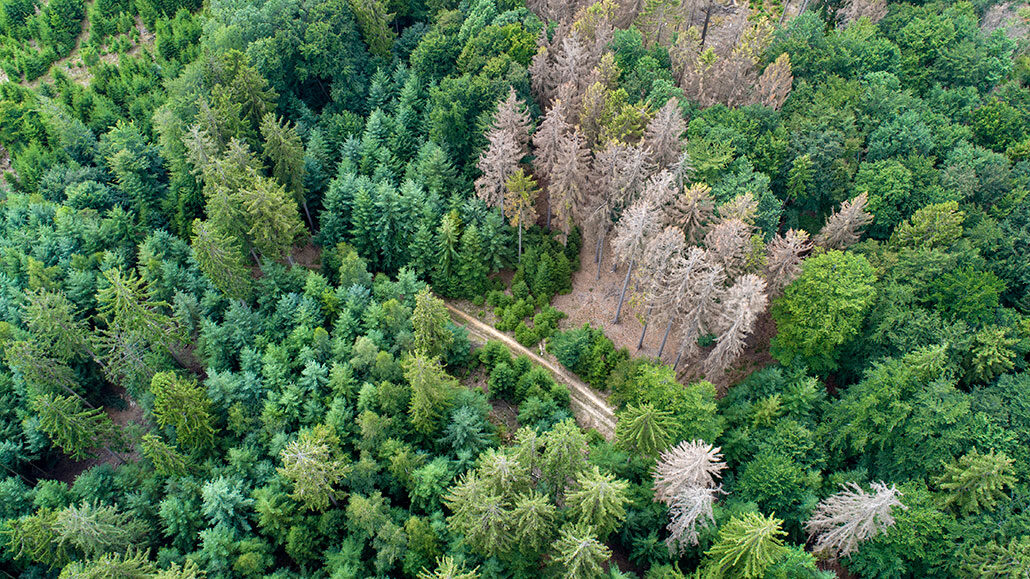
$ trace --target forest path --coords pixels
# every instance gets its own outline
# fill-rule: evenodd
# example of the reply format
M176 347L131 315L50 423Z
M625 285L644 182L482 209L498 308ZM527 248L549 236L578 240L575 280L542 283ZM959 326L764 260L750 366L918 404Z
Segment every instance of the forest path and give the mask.
M606 438L610 440L614 435L616 421L613 410L604 399L586 383L576 377L559 365L535 353L507 335L450 304L446 304L453 320L464 326L476 337L483 340L499 340L516 354L523 354L550 372L555 379L569 387L571 396L571 406L580 425L589 428L594 428Z

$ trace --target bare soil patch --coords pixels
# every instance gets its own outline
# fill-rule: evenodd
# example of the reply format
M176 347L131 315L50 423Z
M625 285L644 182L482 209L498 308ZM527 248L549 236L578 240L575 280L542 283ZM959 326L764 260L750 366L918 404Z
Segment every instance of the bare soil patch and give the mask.
M97 456L88 460L77 461L64 456L55 466L48 471L48 477L69 484L85 471L102 464L117 466L121 462L116 458L102 449L96 451ZM113 422L123 431L132 424L143 426L145 422L143 415L143 409L130 397L125 393L123 389L119 389L118 395L124 402L123 408L116 408L111 405L105 406L104 411ZM134 449L130 452L123 452L117 453L127 462L134 462L139 460L141 456L138 450Z

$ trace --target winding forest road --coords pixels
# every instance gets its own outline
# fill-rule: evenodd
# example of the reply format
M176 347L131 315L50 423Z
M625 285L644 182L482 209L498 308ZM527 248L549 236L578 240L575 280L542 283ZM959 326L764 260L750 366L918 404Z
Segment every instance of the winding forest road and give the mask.
M555 379L569 387L572 409L580 425L586 428L594 428L606 438L610 440L614 435L616 421L613 410L602 397L597 394L588 384L579 379L562 367L544 358L523 346L514 339L450 304L446 304L453 320L467 328L471 334L482 340L496 340L503 343L516 354L523 354L550 372Z

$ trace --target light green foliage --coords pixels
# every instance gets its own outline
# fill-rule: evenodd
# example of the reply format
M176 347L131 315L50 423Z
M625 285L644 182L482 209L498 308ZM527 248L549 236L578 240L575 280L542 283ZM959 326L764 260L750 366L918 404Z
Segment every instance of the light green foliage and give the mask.
M944 203L928 205L915 212L910 219L902 223L895 231L891 239L891 243L915 249L927 249L936 247L945 248L949 247L962 236L963 230L962 223L965 216L964 212L959 210L957 201L949 201Z
M552 560L552 564L565 579L585 579L599 577L602 573L602 564L609 559L611 553L607 546L600 542L590 527L572 526L561 529L558 540L554 544L555 555Z
M818 372L832 371L837 365L837 348L857 335L860 325L876 295L874 284L877 275L865 257L837 251L832 251L807 259L802 264L802 275L785 289L783 297L775 302L772 309L778 333L773 339L771 353L787 366L796 361L806 365L812 370Z
M245 299L250 296L252 289L249 269L240 242L220 231L209 222L198 220L193 221L193 234L191 246L199 266L217 288L229 297L237 299Z
M458 386L457 382L447 374L438 358L429 356L422 352L415 352L404 361L404 376L411 389L411 397L408 410L411 422L417 431L427 436L436 433L440 427L440 421L446 414Z
M443 557L437 560L437 567L435 571L431 572L423 568L418 575L418 579L477 579L481 576L478 572L478 567L468 570L464 565L457 563L452 557Z
M287 444L279 454L283 464L276 470L283 476L291 481L293 485L292 498L311 510L324 510L331 502L336 503L334 488L348 472L348 467L339 456L339 442L334 432L326 425L317 425L314 429L302 432L299 438Z
M140 446L143 455L153 463L157 473L166 476L181 476L186 474L189 468L187 460L176 448L166 443L153 433L148 433L142 437Z
M439 356L445 351L453 340L453 335L447 327L449 320L449 314L444 301L432 295L429 288L423 288L415 297L415 308L411 317L414 339L413 347L415 351L427 356Z
M582 472L576 480L575 488L567 493L566 503L578 524L592 529L600 538L604 538L617 529L626 516L626 506L629 501L627 493L628 483L616 479L613 475L601 473L596 465L592 469Z
M705 553L705 561L703 565L703 576L713 578L734 578L753 579L763 577L767 568L779 560L785 553L782 537L786 534L781 528L782 521L772 516L767 517L759 513L749 512L733 518L721 527L715 543Z
M974 514L994 508L1002 499L1006 498L1005 489L1013 487L1017 481L1011 474L1013 461L1004 454L992 452L985 454L980 453L974 448L953 463L946 466L944 474L938 479L937 484L945 494L944 504L948 507L953 507L963 514Z
M629 406L617 416L616 433L616 439L619 446L629 452L634 452L649 457L654 457L671 444L670 430L675 426L671 412L656 410L653 405L645 403L639 406Z
M204 451L213 444L215 432L211 410L211 402L206 391L194 381L185 380L170 372L163 372L155 375L151 383L151 392L155 395L153 411L155 419L160 426L174 428L177 442L192 451Z
M33 399L32 407L39 420L39 428L44 432L69 456L78 460L93 456L92 450L105 445L115 436L116 427L109 417L100 410L84 408L81 401L76 397L44 394Z
M155 576L155 568L152 562L147 558L148 552L131 552L125 555L121 555L109 553L87 562L79 561L65 567L59 575L59 579L147 579Z

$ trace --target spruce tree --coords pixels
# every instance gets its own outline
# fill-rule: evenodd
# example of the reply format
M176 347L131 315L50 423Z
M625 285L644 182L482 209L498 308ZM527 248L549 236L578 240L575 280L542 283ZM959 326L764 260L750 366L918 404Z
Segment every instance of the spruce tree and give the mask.
M444 417L459 386L456 380L446 373L439 358L428 356L425 352L416 351L404 361L405 370L404 375L411 389L409 412L410 420L416 431L427 436L433 435L440 427L440 421Z
M220 231L209 222L197 219L192 223L193 234L191 247L200 268L216 287L228 297L235 299L246 299L251 295L252 285L249 268L238 240Z
M290 496L310 510L320 511L326 509L330 502L337 506L335 487L350 470L339 456L339 440L329 426L318 425L313 429L302 432L298 439L287 444L279 454L283 464L276 471L293 483L293 491Z
M757 579L763 577L766 570L786 553L782 539L786 533L781 529L782 521L771 516L767 517L757 512L749 512L742 515L734 517L720 528L716 542L706 551L702 574L704 578L717 579Z
M205 389L198 385L196 381L188 381L180 378L171 372L162 372L154 375L151 384L151 391L155 396L153 410L155 420L160 426L174 428L177 440L180 445L193 451L202 451L213 445L215 432L211 407L211 401Z
M116 435L116 426L106 414L97 409L85 409L79 399L71 396L59 396L51 394L43 394L33 399L32 408L39 420L39 428L45 433L71 458L80 460L94 456L92 450L101 446L113 456L118 456L106 445Z
M602 564L611 557L611 552L605 544L600 541L591 528L579 526L567 526L560 531L560 536L553 546L552 564L565 579L591 579L602 576L603 572Z

